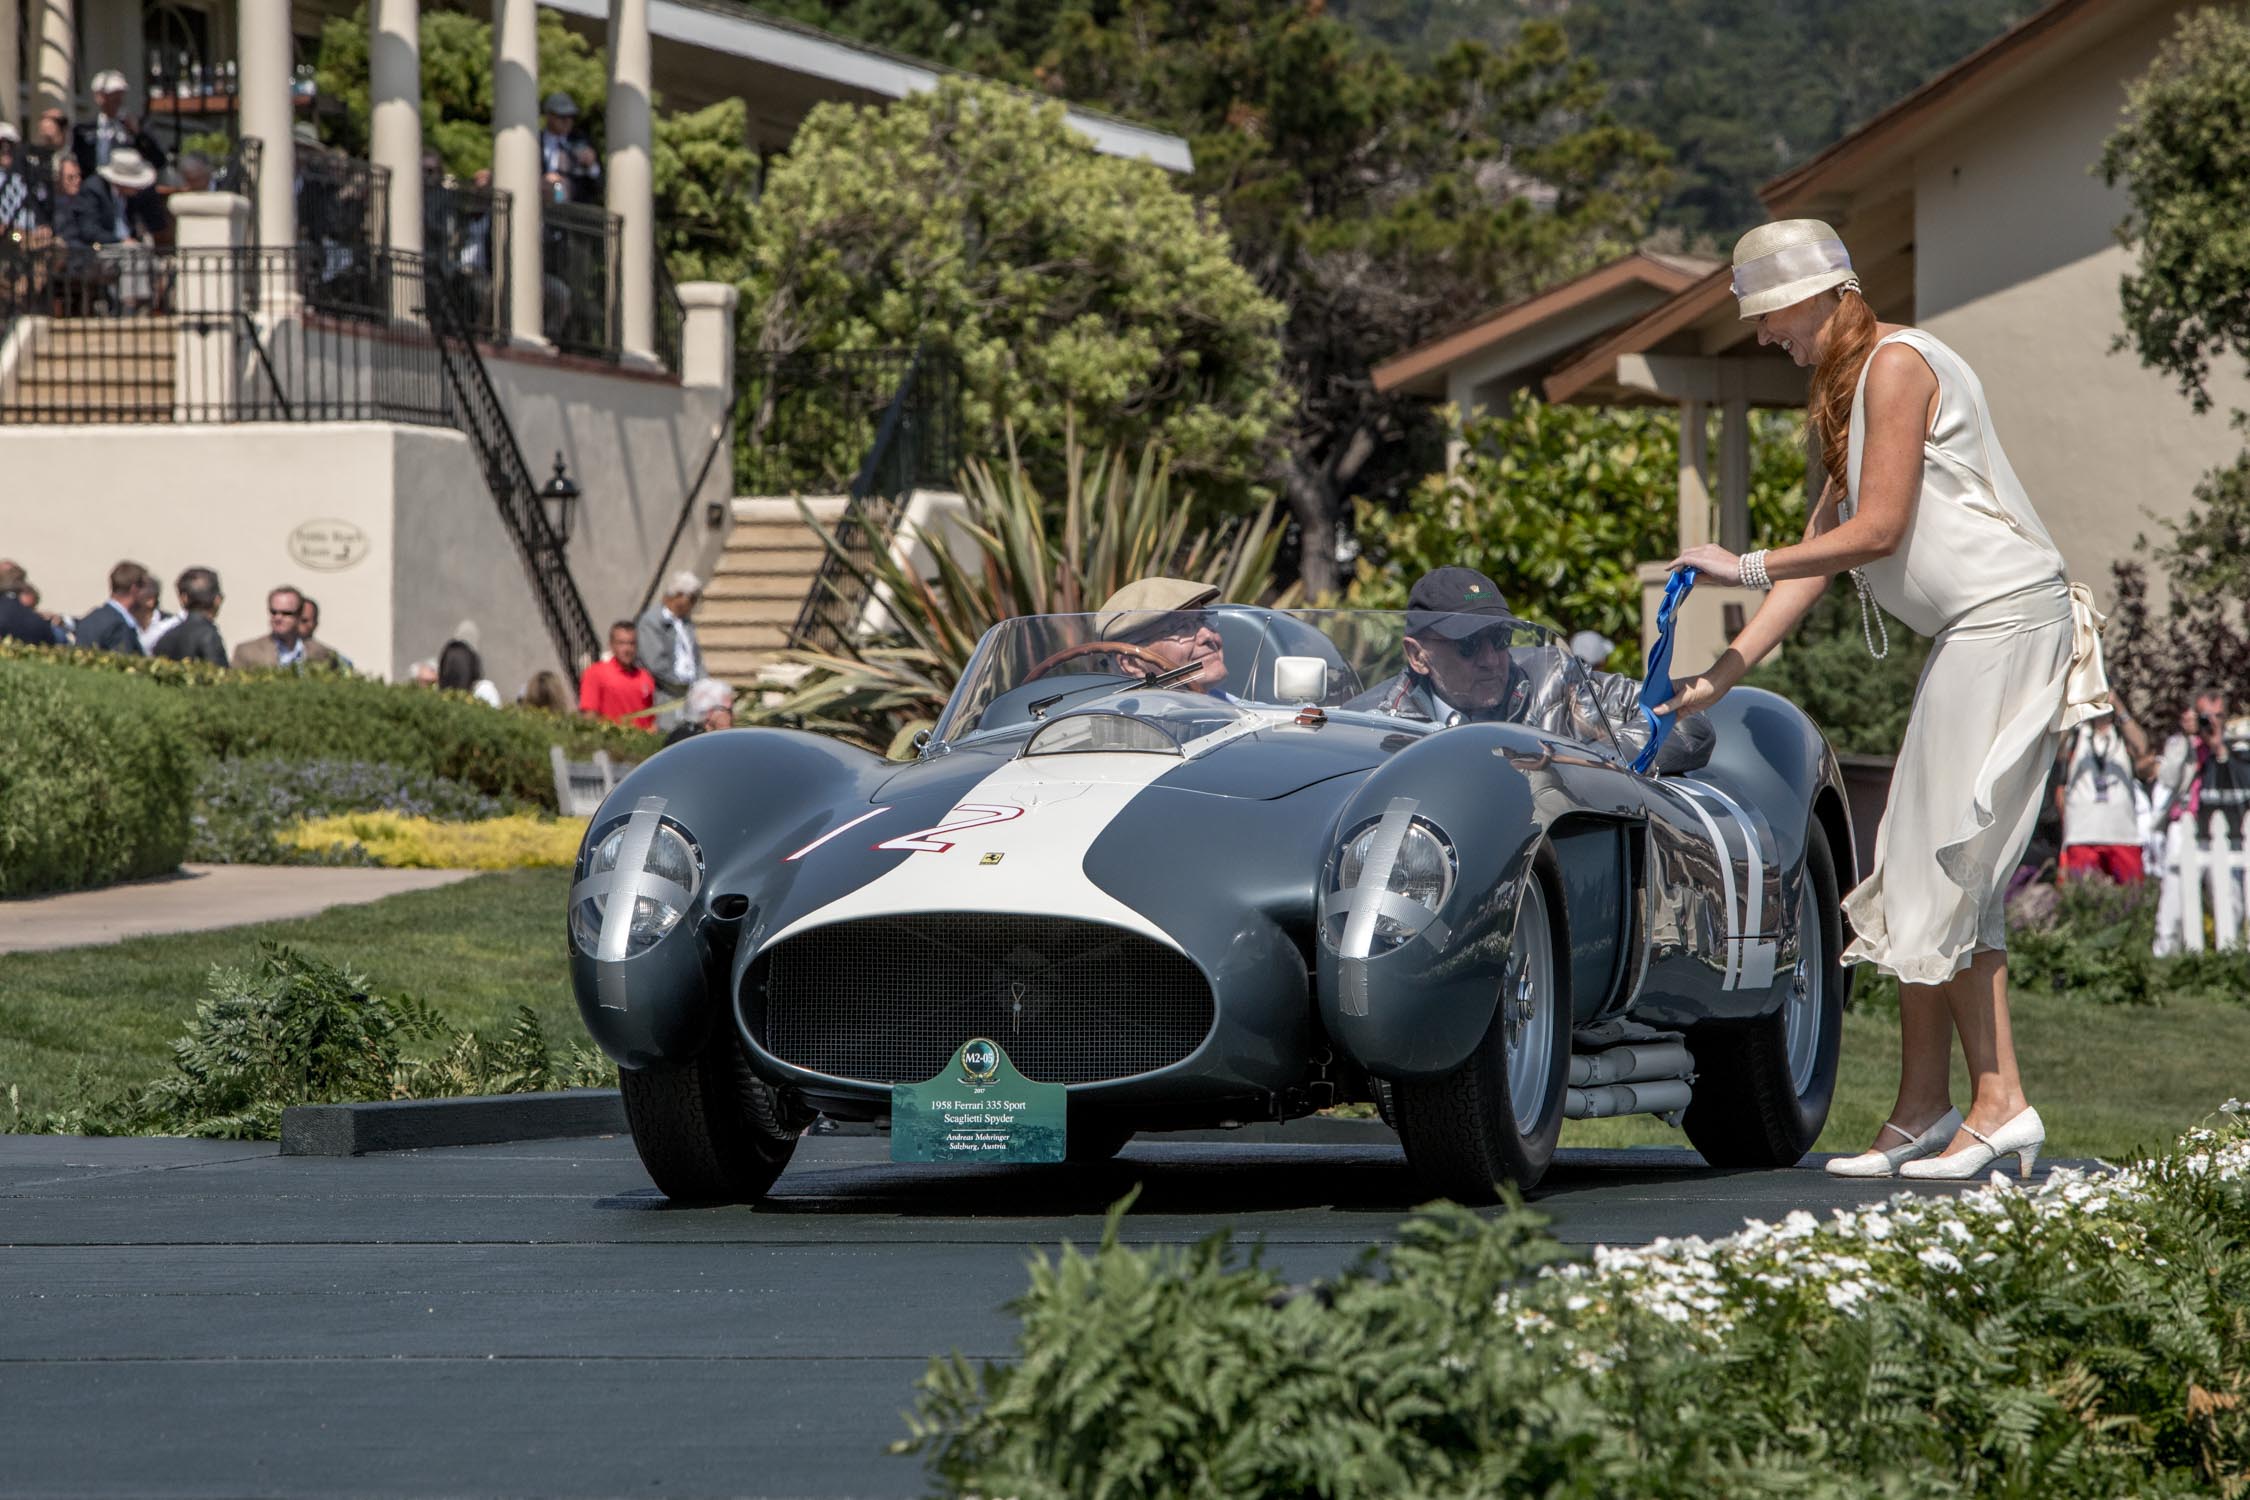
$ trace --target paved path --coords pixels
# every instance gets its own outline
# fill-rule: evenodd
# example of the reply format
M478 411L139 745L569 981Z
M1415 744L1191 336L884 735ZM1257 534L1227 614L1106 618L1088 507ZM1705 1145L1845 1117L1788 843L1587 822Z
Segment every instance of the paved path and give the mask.
M356 1158L282 1158L268 1145L0 1136L0 1488L11 1495L414 1494L901 1496L923 1492L917 1463L884 1454L932 1353L1008 1356L1016 1327L1002 1305L1023 1290L1029 1250L1098 1237L1103 1209L1137 1180L1145 1189L1123 1231L1129 1242L1188 1242L1226 1225L1265 1242L1269 1262L1291 1279L1331 1275L1393 1231L1416 1191L1395 1146L1135 1142L1118 1162L1094 1169L894 1167L882 1138L810 1138L765 1207L675 1210L654 1192L624 1139L489 1146ZM1564 1151L1539 1201L1568 1242L1630 1243L1884 1197L1900 1184L1843 1182L1813 1171L1716 1173L1684 1151Z
M314 915L333 906L371 902L395 894L456 883L478 871L189 864L173 875L96 890L0 901L0 954L106 943L140 935L207 930Z

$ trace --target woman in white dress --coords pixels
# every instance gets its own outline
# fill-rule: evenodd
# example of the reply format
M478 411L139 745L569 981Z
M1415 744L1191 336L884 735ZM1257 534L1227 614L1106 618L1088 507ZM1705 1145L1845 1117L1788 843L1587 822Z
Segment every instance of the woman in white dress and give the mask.
M2018 1076L2008 1011L2003 894L2039 815L2039 798L2064 730L2109 711L2091 596L2065 579L2063 560L2002 451L1977 377L1959 357L1925 332L1875 320L1835 231L1818 220L1788 220L1751 230L1734 250L1734 286L1742 316L1812 375L1808 415L1818 461L1807 490L1817 496L1800 543L1741 556L1711 544L1688 549L1672 565L1772 593L1715 665L1676 694L1675 711L1696 712L1718 700L1804 617L1837 573L1852 570L1861 593L1934 642L1897 760L1871 873L1843 902L1854 936L1844 961L1871 964L1901 980L1901 1077L1895 1105L1870 1151L1828 1163L1836 1175L1967 1178L2012 1153L2027 1174L2045 1135ZM1950 1104L1951 1042L1959 1034L1975 1091L1965 1120Z

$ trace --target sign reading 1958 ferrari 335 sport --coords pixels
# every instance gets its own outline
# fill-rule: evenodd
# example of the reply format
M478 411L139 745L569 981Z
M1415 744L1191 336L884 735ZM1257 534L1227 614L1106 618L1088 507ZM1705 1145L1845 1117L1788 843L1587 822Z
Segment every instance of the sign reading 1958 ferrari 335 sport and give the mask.
M1539 1182L1566 1119L1649 1113L1673 1121L1714 1165L1784 1166L1811 1148L1831 1105L1846 984L1838 880L1853 862L1846 798L1832 752L1804 713L1772 694L1738 688L1701 720L1696 753L1654 758L1635 683L1588 673L1548 632L1506 616L1296 611L1220 605L1127 622L1093 615L1019 617L988 631L915 758L893 762L817 734L759 728L697 735L643 763L594 817L577 861L569 914L574 991L592 1037L616 1063L636 1148L659 1188L678 1199L756 1199L772 1187L812 1119L892 1120L893 1155L941 1171L993 1161L1096 1162L1141 1133L1290 1118L1348 1101L1373 1101L1430 1190L1472 1203Z

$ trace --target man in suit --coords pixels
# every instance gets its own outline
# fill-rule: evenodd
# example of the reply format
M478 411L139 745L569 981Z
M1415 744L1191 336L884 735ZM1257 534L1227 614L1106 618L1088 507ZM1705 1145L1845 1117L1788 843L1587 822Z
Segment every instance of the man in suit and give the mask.
M146 655L140 640L140 620L136 612L154 602L154 580L146 568L127 559L115 565L109 575L110 597L78 617L75 639L78 646L138 656Z
M63 639L53 626L23 601L21 593L29 585L23 569L11 561L0 559L0 638L15 639L31 645L56 645Z
M334 654L316 641L306 641L301 632L302 594L292 586L282 585L270 591L268 597L268 633L235 645L231 664L237 669L295 667L331 660Z
M221 667L228 666L228 651L213 621L223 601L218 575L207 567L191 567L182 572L176 583L176 591L184 613L180 621L159 637L152 655L174 660L197 660Z
M98 109L94 119L76 125L71 132L71 150L86 177L91 179L110 161L112 153L121 148L136 150L146 164L160 174L168 162L165 152L139 122L127 118L122 112L127 94L127 83L121 71L109 69L96 74L91 87Z
M704 675L702 654L691 620L704 584L696 574L682 570L671 577L666 593L637 620L637 654L639 662L654 678L659 700L683 698L691 684ZM659 728L679 722L678 711L667 712Z

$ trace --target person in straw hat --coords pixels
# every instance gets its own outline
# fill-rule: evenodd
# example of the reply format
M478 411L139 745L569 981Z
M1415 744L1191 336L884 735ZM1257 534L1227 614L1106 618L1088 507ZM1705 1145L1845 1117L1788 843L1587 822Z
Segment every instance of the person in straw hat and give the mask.
M1878 321L1863 296L1844 243L1820 220L1787 220L1754 228L1734 248L1733 292L1759 338L1812 372L1808 405L1815 502L1799 543L1738 555L1708 543L1686 550L1671 565L1772 594L1716 663L1681 689L1670 708L1691 713L1714 704L1803 618L1839 571L1853 574L1870 652L1880 656L1870 600L1934 642L1897 759L1871 872L1843 901L1854 936L1843 961L1872 964L1901 981L1901 1079L1894 1108L1869 1152L1827 1164L1835 1175L1969 1178L2010 1153L2027 1172L2045 1136L2017 1073L2007 996L2003 891L2031 833L2062 732L2110 711L2090 593L2065 579L2063 559L2001 448L1979 379L1960 357L1922 330ZM1949 1102L1951 1039L1957 1031L1974 1079L1974 1097L1965 1120Z

